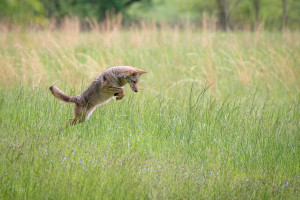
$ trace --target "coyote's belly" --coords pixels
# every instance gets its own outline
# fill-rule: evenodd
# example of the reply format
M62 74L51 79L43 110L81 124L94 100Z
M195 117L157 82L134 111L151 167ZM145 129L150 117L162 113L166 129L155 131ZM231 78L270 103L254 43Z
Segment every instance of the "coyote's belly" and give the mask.
M95 109L100 106L109 102L114 96L110 94L102 93L100 94L100 98L99 98L95 101L94 101L92 106L91 107L88 111L88 114L86 118L87 121L92 114Z
M93 103L93 107L97 107L107 103L114 97L112 94L104 93L100 92L97 96L97 98L96 96Z

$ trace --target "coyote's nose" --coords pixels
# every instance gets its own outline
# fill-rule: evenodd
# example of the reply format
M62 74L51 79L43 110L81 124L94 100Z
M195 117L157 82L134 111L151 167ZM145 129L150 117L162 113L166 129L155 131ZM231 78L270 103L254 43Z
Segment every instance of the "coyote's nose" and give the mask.
M138 92L137 88L135 91L136 92Z

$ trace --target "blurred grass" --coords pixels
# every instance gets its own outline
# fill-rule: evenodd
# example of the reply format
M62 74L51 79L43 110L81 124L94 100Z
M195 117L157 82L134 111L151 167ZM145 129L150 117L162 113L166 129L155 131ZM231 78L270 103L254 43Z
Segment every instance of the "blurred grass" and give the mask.
M270 93L277 98L295 98L295 94L299 92L299 74L300 41L298 32L275 33L265 32L249 32L221 33L189 29L185 30L180 30L168 28L160 29L151 26L141 29L120 30L116 28L110 31L81 33L77 27L70 28L60 32L43 31L37 33L32 31L22 32L12 32L0 33L2 39L0 47L0 82L2 86L19 83L31 86L48 86L55 82L78 88L83 83L87 85L109 66L122 65L129 65L145 69L149 72L143 80L145 84L141 84L147 92L170 95L175 93L171 90L176 90L176 94L185 94L192 82L199 83L194 86L200 89L205 83L212 84L210 91L219 96L234 95L242 96L259 89L260 93Z
M74 26L63 31L50 31L0 32L0 51L0 198L9 199L186 199L298 199L300 179L299 132L299 67L300 41L298 32L273 33L269 32L245 32L223 33L189 29L179 30L167 27L160 29L151 26L139 29L81 32ZM82 124L65 128L65 124L71 116L72 105L59 103L47 89L53 82L68 94L78 94L106 68L114 65L131 65L148 71L139 84L141 92L134 94L126 87L127 96L121 101L113 101L97 109L89 120Z

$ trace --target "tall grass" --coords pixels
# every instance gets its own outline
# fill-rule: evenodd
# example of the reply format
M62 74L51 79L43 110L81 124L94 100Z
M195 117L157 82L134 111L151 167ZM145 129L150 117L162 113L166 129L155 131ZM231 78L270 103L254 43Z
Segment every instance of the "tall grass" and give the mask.
M276 33L262 32L246 32L222 33L208 30L180 29L148 25L141 29L133 27L128 29L108 28L103 31L80 32L75 20L62 31L10 31L0 32L0 198L5 199L271 199L299 199L300 174L299 121L300 114L299 93L299 69L300 39L297 32ZM142 91L134 95L128 87L123 101L113 101L97 109L88 122L65 128L66 121L72 117L71 106L55 100L48 90L48 86L54 83L67 93L73 95L79 93L106 68L115 65L130 65L147 70L147 74L142 76L139 85Z
M118 25L114 26L109 24L103 31L81 32L77 21L67 21L61 32L53 31L29 31L1 32L0 51L0 81L2 85L9 85L16 82L33 86L47 86L54 82L68 83L69 86L78 86L82 83L88 83L109 66L120 65L131 65L149 70L147 77L147 84L143 84L146 90L158 93L162 91L166 92L193 82L213 84L212 91L221 94L248 92L248 88L264 88L271 93L275 92L279 96L291 96L300 90L299 85L299 73L300 40L298 32L275 33L263 32L252 32L222 33L190 28L186 29L179 29L167 27L159 29L154 25L144 25L143 29L134 28L123 30Z

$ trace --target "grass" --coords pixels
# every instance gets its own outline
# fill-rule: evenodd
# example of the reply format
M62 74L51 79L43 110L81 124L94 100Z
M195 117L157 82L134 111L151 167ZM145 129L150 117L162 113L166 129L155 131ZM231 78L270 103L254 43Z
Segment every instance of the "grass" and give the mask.
M300 39L297 32L283 33L253 32L221 33L188 29L182 30L166 28L158 30L153 27L134 29L84 33L73 31L53 32L49 31L31 32L6 31L1 33L0 50L0 199L299 199L300 175L299 121L300 113L299 90L299 71ZM68 94L78 94L107 67L121 64L134 66L147 70L147 74L142 76L140 84L141 92L135 94L126 88L127 95L122 101L112 101L96 110L88 122L75 126L63 127L71 115L72 106L55 100L47 89L53 82Z

